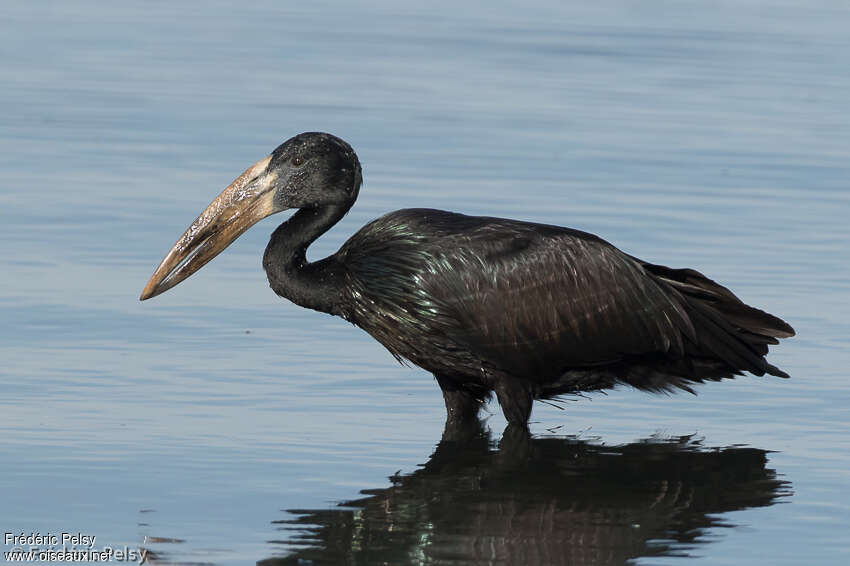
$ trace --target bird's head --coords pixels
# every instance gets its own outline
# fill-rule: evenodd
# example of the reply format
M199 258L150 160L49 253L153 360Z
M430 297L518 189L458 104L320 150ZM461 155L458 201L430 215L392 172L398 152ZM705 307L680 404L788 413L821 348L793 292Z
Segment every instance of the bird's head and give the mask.
M250 227L269 215L289 209L334 206L349 208L356 200L362 180L361 166L355 152L348 143L330 134L309 132L300 134L284 142L269 155L251 166L227 187L193 222L166 255L148 282L140 297L144 300L160 294L181 282L205 265Z

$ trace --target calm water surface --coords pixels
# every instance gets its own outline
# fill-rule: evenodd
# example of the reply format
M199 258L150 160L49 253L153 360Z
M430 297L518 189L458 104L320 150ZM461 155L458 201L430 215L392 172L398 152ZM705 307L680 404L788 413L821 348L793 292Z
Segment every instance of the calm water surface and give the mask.
M0 314L0 440L0 527L14 534L78 532L97 537L93 548L145 548L156 563L229 564L467 564L846 564L850 557L850 386L846 340L850 332L850 191L850 9L845 2L752 2L614 2L596 6L431 3L428 8L402 8L396 3L201 3L4 3L0 10L0 206ZM534 408L531 439L502 435L505 422L495 405L481 428L443 438L444 408L439 390L425 371L399 366L379 345L344 321L294 307L269 291L259 260L277 216L260 223L200 273L156 300L139 304L137 296L158 261L197 213L242 170L296 132L328 130L353 143L364 165L365 185L353 211L311 249L311 258L327 256L363 223L394 208L424 206L567 225L594 232L647 261L698 269L733 288L743 299L790 320L799 334L771 353L771 361L792 374L792 380L748 377L699 387L699 396L656 397L626 389Z

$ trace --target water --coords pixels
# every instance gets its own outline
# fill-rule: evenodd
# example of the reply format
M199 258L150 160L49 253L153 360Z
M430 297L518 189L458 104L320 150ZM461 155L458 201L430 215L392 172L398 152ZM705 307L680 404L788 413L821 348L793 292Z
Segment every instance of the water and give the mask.
M845 2L791 3L756 1L727 3L617 2L591 6L432 3L416 8L391 3L204 3L5 3L0 10L0 189L2 398L0 402L0 526L6 533L94 534L94 548L144 548L157 563L368 563L845 564L850 554L848 331L850 175L850 13ZM656 397L626 389L534 409L531 439L501 438L505 420L494 405L483 429L441 442L444 412L438 388L423 370L401 367L368 336L338 319L299 309L269 291L259 261L277 216L262 222L198 274L155 300L140 304L136 298L157 262L197 213L242 170L296 132L328 130L352 143L364 164L365 186L353 211L309 251L314 259L329 254L363 223L395 207L424 206L568 225L590 231L651 262L697 268L734 289L742 298L790 321L799 333L770 354L793 379L747 378L699 387L699 396Z

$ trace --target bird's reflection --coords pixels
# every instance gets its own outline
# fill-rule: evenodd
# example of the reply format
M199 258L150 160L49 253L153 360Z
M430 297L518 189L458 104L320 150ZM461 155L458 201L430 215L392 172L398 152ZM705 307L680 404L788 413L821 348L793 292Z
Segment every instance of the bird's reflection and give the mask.
M275 521L280 555L258 563L265 566L289 564L586 564L624 564L637 557L682 555L701 544L711 542L703 536L710 527L732 526L722 515L735 510L772 505L778 498L790 495L790 484L766 466L766 451L750 448L707 449L692 437L673 439L648 439L619 447L568 437L529 438L524 429L507 428L498 448L480 423L477 427L448 430L428 462L412 474L392 476L390 487L362 492L365 496L330 509L288 511L293 517Z

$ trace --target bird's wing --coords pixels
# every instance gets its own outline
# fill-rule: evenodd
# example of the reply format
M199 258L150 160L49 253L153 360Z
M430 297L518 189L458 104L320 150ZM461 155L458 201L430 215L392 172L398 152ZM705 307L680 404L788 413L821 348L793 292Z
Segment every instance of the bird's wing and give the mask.
M694 329L678 293L644 270L641 264L604 241L583 232L512 222L499 222L449 238L456 253L446 254L438 264L445 268L427 272L421 280L426 294L432 297L453 324L448 330L455 341L463 343L482 358L514 373L544 379L570 368L610 364L630 355L663 354L676 359L684 354L683 337L694 339Z
M676 292L643 269L639 262L595 236L571 229L499 219L463 216L435 211L399 211L366 229L343 247L358 276L358 288L385 313L389 313L400 326L420 331L423 339L444 335L447 342L471 352L494 367L531 378L547 379L566 369L612 363L628 355L662 353L678 358L684 353L683 336L694 337L694 330Z

